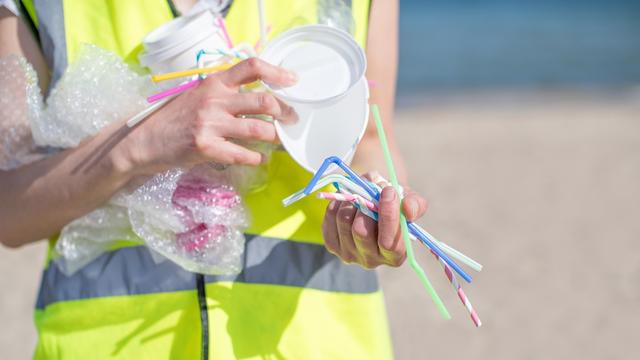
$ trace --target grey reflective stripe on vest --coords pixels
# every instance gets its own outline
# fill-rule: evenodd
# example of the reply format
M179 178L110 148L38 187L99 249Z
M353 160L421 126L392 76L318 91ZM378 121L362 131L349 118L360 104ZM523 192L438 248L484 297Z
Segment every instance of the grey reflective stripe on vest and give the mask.
M122 248L105 254L70 276L65 276L56 263L52 261L44 272L36 306L39 310L55 302L103 297L147 294L188 290L194 290L196 285L195 274L184 270L170 261L155 263L149 250L144 246ZM374 272L363 269L356 265L346 265L333 255L327 252L324 246L248 235L246 246L244 270L238 275L230 276L206 276L206 282L211 283L223 281L232 281L253 284L268 284L311 288L325 291L355 293L371 293L378 290L377 278Z
M52 72L52 76L49 87L51 89L55 85L62 75L67 66L67 52L63 6L63 0L34 0L35 12L38 19L38 32L40 36L41 45L46 62Z

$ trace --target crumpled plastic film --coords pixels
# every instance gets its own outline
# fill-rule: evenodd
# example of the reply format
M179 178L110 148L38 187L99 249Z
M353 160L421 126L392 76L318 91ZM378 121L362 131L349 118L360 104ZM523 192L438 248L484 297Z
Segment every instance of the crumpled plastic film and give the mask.
M31 132L29 121L29 109L32 108L36 111L41 111L42 102L35 72L25 59L15 55L11 55L0 59L0 169L9 170L39 159L45 156L44 152L36 148Z
M324 24L344 31L353 35L355 28L355 21L352 15L351 6L350 4L342 0L317 0L318 8L317 15L319 24Z
M65 148L75 147L84 139L97 133L100 129L113 122L118 121L136 114L147 106L146 97L152 93L155 88L149 77L136 74L116 55L92 45L85 45L80 51L76 60L69 67L50 94L47 100L47 107L42 116L32 116L32 129L34 139L37 145Z
M132 193L127 199L130 219L133 229L151 248L191 271L212 274L236 273L241 271L245 239L242 231L247 225L247 218L239 195L228 182L225 172L217 171L205 165L193 169L188 172L175 169L156 176Z
M234 274L241 271L245 240L243 232L249 222L235 183L245 182L229 171L218 171L207 164L189 170L176 168L155 176L133 190L123 190L113 196L107 204L68 224L62 230L55 247L58 256L54 259L66 274L70 275L123 240L146 245L151 249L155 260L160 254L188 270L209 274ZM145 98L157 89L147 76L138 75L127 67L116 55L88 44L80 52L75 62L71 64L50 94L44 107L35 72L22 58L3 59L0 75L0 92L21 100L25 105L18 109L13 102L2 97L2 104L9 120L0 122L1 127L12 131L0 134L3 156L0 161L5 168L17 167L42 147L57 148L70 148L96 133L109 124L129 118L148 106Z
M132 232L128 215L127 208L115 205L107 205L93 211L86 215L73 221L63 228L55 248L57 253L65 256L56 259L64 273L72 274L93 260L112 246L116 240L121 241L141 242L139 238Z

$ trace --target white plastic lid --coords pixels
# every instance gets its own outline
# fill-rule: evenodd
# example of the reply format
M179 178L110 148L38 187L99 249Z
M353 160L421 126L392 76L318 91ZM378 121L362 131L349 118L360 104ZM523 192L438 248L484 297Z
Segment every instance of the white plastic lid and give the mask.
M264 60L272 64L283 67L296 73L299 79L295 86L284 88L269 87L273 93L287 102L309 104L320 104L331 103L342 97L359 81L363 78L366 68L366 58L363 50L347 32L324 25L309 25L295 28L283 33L268 44L260 56Z

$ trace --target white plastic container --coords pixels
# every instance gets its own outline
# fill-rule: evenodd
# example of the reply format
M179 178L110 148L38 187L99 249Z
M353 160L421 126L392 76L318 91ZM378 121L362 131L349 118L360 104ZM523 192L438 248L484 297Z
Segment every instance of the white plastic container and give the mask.
M275 125L280 141L295 161L310 172L315 172L328 156L337 156L347 163L353 158L356 148L366 129L369 111L368 106L369 91L367 82L364 76L366 69L366 58L363 50L348 33L325 25L310 25L295 28L282 34L268 44L260 56L265 61L295 72L299 79L296 85L286 88L278 88L265 84L270 91L295 109L299 119L295 124L286 124L276 121Z
M196 67L196 56L199 50L203 49L212 51L218 48L228 48L220 29L217 24L215 15L210 11L204 11L193 15L179 17L150 32L143 41L144 52L139 55L140 63L150 69L153 74L158 74L187 69Z

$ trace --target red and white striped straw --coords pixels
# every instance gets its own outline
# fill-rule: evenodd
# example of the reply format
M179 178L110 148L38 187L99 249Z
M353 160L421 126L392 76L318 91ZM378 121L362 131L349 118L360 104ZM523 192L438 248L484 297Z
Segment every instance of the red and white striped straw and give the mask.
M454 274L452 270L447 263L443 260L434 252L430 250L431 252L443 267L444 272L449 281L456 292L460 300L469 313L471 319L476 327L481 327L482 323L479 317ZM349 202L359 205L377 213L378 211L378 206L373 202L357 194L353 194L345 192L338 193L328 192L318 192L317 195L318 198L338 201Z
M438 256L435 252L431 251L431 252L442 265L444 269L445 274L456 291L459 298L467 310L470 316L476 327L481 327L482 323L480 319L467 296L461 286L458 282L453 272L447 263Z

